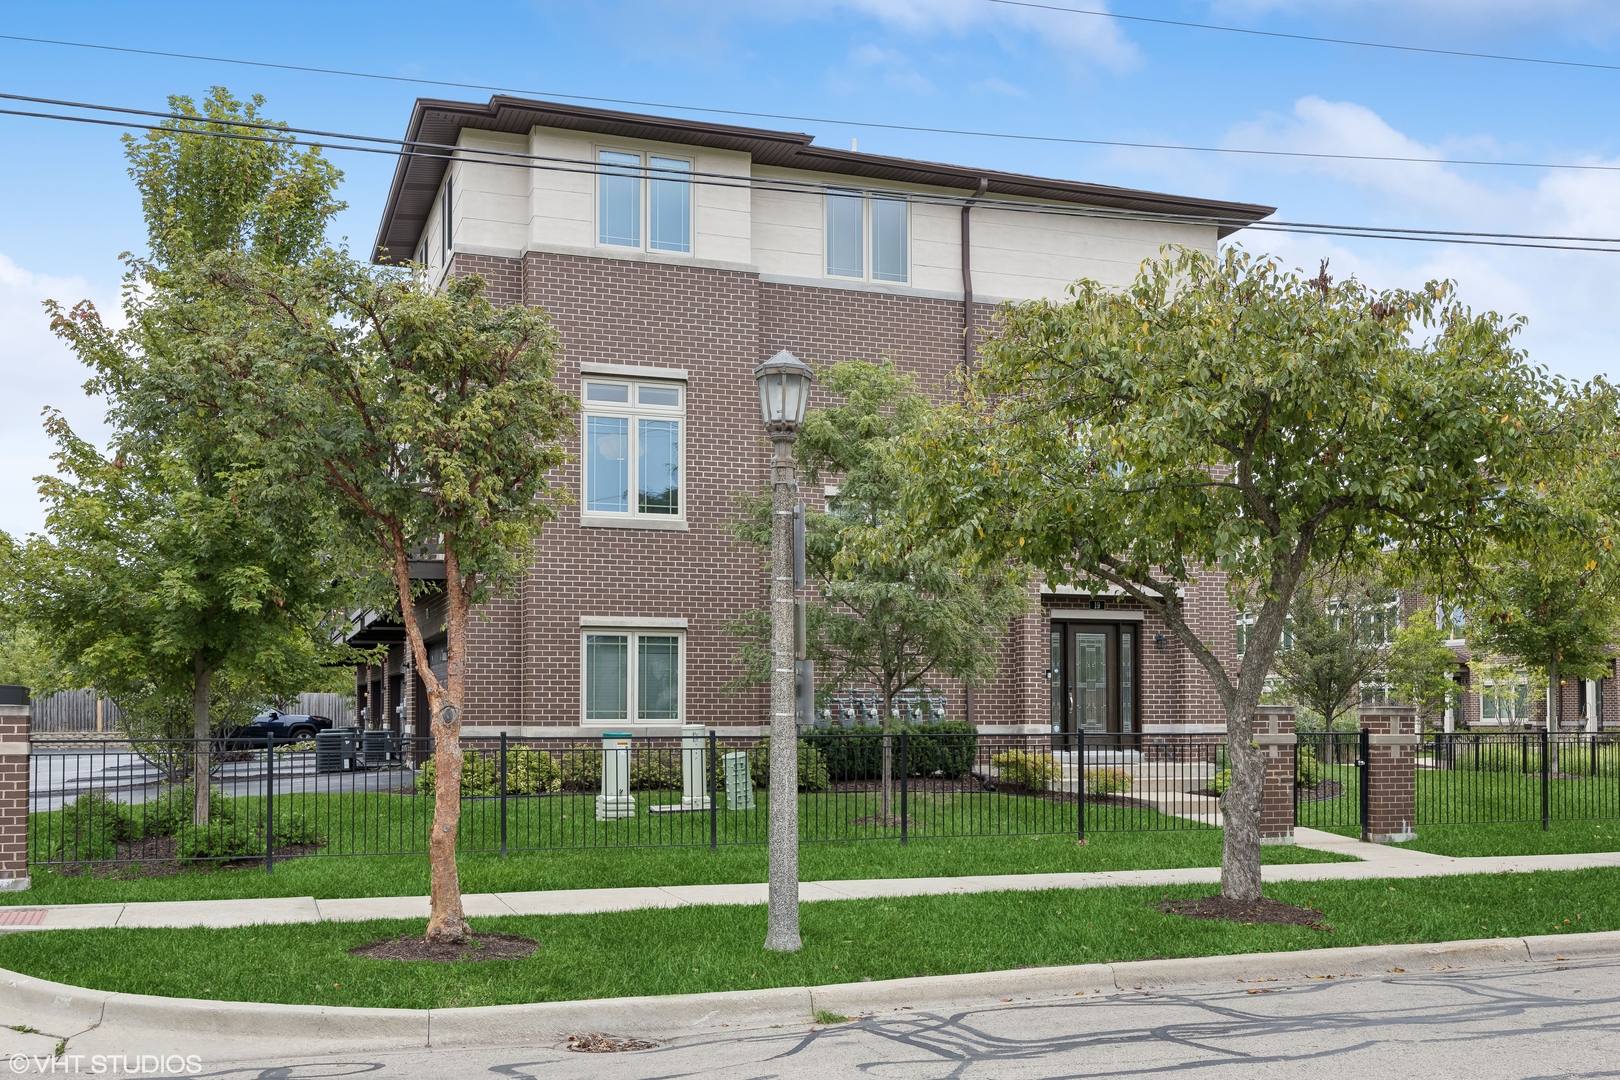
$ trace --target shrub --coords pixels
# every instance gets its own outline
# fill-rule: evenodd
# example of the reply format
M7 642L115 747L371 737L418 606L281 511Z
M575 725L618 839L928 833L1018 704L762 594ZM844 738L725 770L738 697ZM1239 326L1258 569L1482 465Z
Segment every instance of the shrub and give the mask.
M1211 783L1210 788L1217 796L1224 795L1231 783L1232 773L1231 768L1224 768L1217 771Z
M1084 781L1084 789L1087 794L1107 795L1128 793L1131 789L1134 781L1130 774L1122 769L1112 768L1094 768L1085 770Z
M49 848L49 858L78 861L101 861L116 858L116 843L133 839L130 807L110 799L102 792L93 791L82 794L61 810L57 820L57 831Z
M1320 783L1323 777L1322 766L1314 748L1310 746L1296 746L1296 787L1313 787Z
M506 769L505 793L509 795L533 795L559 790L561 785L561 770L552 754L529 746L508 746ZM467 749L462 755L462 793L464 797L487 797L501 795L500 758L498 749L483 750ZM436 761L430 756L418 770L416 789L419 794L432 795L436 781Z
M1046 790L1049 784L1058 778L1060 770L1052 754L1017 750L1010 750L992 756L990 762L1000 780L1007 783L1037 790Z
M208 829L190 829L181 833L176 851L181 859L224 859L262 856L264 852L263 832L238 821L215 821L211 820Z
M561 787L561 770L554 756L543 750L523 745L509 747L507 766L507 794L534 795L558 791Z
M958 778L970 772L977 753L977 737L972 726L964 721L943 721L906 727L906 769L909 776L927 777L939 773L949 778ZM831 777L839 781L876 780L881 774L882 731L880 726L865 725L846 731L819 733L802 736L802 741L817 748L824 756ZM893 732L893 768L899 770L899 724Z
M821 750L810 744L807 739L800 739L798 746L798 790L802 792L824 791L829 787L829 776L827 762ZM751 782L755 788L769 790L769 739L766 738L748 752Z
M292 754L305 753L311 753L315 751L316 745L314 739L292 742L275 746L275 754L280 757Z
M630 766L630 790L680 790L681 784L680 750L667 748L653 748L639 749L632 748Z
M316 829L315 822L301 812L296 811L284 815L277 814L275 822L275 841L277 845L321 844L322 840Z
M583 743L571 743L565 748L559 772L560 790L581 792L600 791L601 783L602 752L599 744Z

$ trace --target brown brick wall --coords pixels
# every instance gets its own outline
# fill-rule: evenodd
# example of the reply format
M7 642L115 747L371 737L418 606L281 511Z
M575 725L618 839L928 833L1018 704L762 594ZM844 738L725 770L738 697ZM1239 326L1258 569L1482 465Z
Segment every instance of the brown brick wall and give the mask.
M1295 714L1294 709L1272 706L1257 709L1253 724L1254 738L1265 757L1260 823L1261 844L1293 844L1295 820Z
M27 888L29 879L28 858L29 758L26 750L30 739L31 708L27 706L0 706L0 892Z
M1417 741L1419 737L1416 733L1417 715L1413 707L1388 706L1384 707L1365 707L1359 710L1360 727L1370 735L1367 765L1368 803L1363 828L1363 838L1375 843L1400 842L1415 838L1415 774Z

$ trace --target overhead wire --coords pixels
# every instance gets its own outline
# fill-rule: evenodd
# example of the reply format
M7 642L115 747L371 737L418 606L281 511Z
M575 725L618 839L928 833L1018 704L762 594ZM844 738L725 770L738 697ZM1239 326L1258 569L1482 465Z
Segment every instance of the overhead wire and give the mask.
M236 140L410 158L453 159L468 163L590 175L610 173L623 169L583 159L292 127L281 123L245 121L214 121L205 116L39 98L0 93L0 99L42 102L170 121L158 124L134 119L89 117L0 108L0 114L119 128L204 135ZM1620 237L1602 237L1427 229L1223 217L1218 214L1180 214L1034 200L996 199L985 208L1021 213L1201 226L1218 225L1269 232L1484 246L1620 253ZM683 170L678 175L695 185L744 189L893 196L897 189L842 181L813 181L782 177L761 177ZM906 191L906 201L924 205L960 206L966 197ZM176 128L177 121L270 132L262 135L200 127ZM313 143L298 138L298 134L341 141ZM355 141L374 145L347 145Z
M1456 166L1589 171L1620 171L1620 166L1574 163L1447 158L1410 155L1364 155L1102 139L983 130L723 108L512 87L495 84L429 78L150 49L0 33L0 40L313 74L319 74L379 81L643 108L856 128L1052 144L1282 158L1447 164ZM1054 8L1082 14L1109 14L1086 9ZM1186 24L1215 29L1236 29L1204 24ZM1129 16L1142 21L1176 22ZM1505 57L1487 57L1499 59L1529 59ZM990 0L1009 3L1013 0Z
M1026 0L987 0L987 2L1006 6L1066 13L1118 21L1196 29L1259 37L1439 56L1620 72L1620 65L1602 63L1418 46L1251 28L1114 12L1098 9L1078 8Z

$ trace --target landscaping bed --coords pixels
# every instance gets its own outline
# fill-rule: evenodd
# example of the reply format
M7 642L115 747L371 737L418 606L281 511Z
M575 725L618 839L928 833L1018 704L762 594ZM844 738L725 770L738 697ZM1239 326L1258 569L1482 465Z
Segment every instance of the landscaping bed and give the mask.
M817 902L801 906L802 952L776 955L762 949L766 913L762 906L658 909L576 916L473 919L477 933L518 935L541 943L528 959L438 963L386 960L351 955L350 950L387 938L422 933L423 920L259 926L228 929L117 929L34 931L0 936L0 967L45 979L110 991L202 998L348 1006L431 1008L767 988L1081 963L1620 929L1620 869L1393 880L1292 882L1267 886L1271 900L1321 913L1319 927L1198 919L1158 910L1160 904L1204 898L1210 887L1085 889Z

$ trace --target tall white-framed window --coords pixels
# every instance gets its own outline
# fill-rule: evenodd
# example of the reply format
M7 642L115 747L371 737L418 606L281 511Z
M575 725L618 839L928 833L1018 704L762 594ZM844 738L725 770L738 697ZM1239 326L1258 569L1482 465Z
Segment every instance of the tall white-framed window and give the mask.
M1466 610L1462 605L1442 603L1436 605L1435 611L1437 628L1444 634L1446 645L1457 646L1466 645Z
M1247 645L1256 621L1256 612L1238 611L1235 617L1235 654L1241 659L1247 651ZM1285 617L1284 625L1278 647L1279 651L1287 651L1293 647L1293 633L1291 617Z
M680 722L684 715L684 631L664 629L632 630L600 628L582 631L582 705L584 722Z
M686 388L683 382L590 376L583 377L582 410L583 522L589 524L649 524L682 522L685 518L685 421Z
M598 154L598 245L685 254L692 252L692 163L688 160L643 152L599 149Z
M1487 680L1481 687L1481 718L1484 722L1508 724L1520 724L1528 721L1530 714L1529 687L1527 678L1522 676L1517 681L1502 683Z
M830 190L825 197L825 247L827 276L903 284L909 281L909 203L904 199Z

